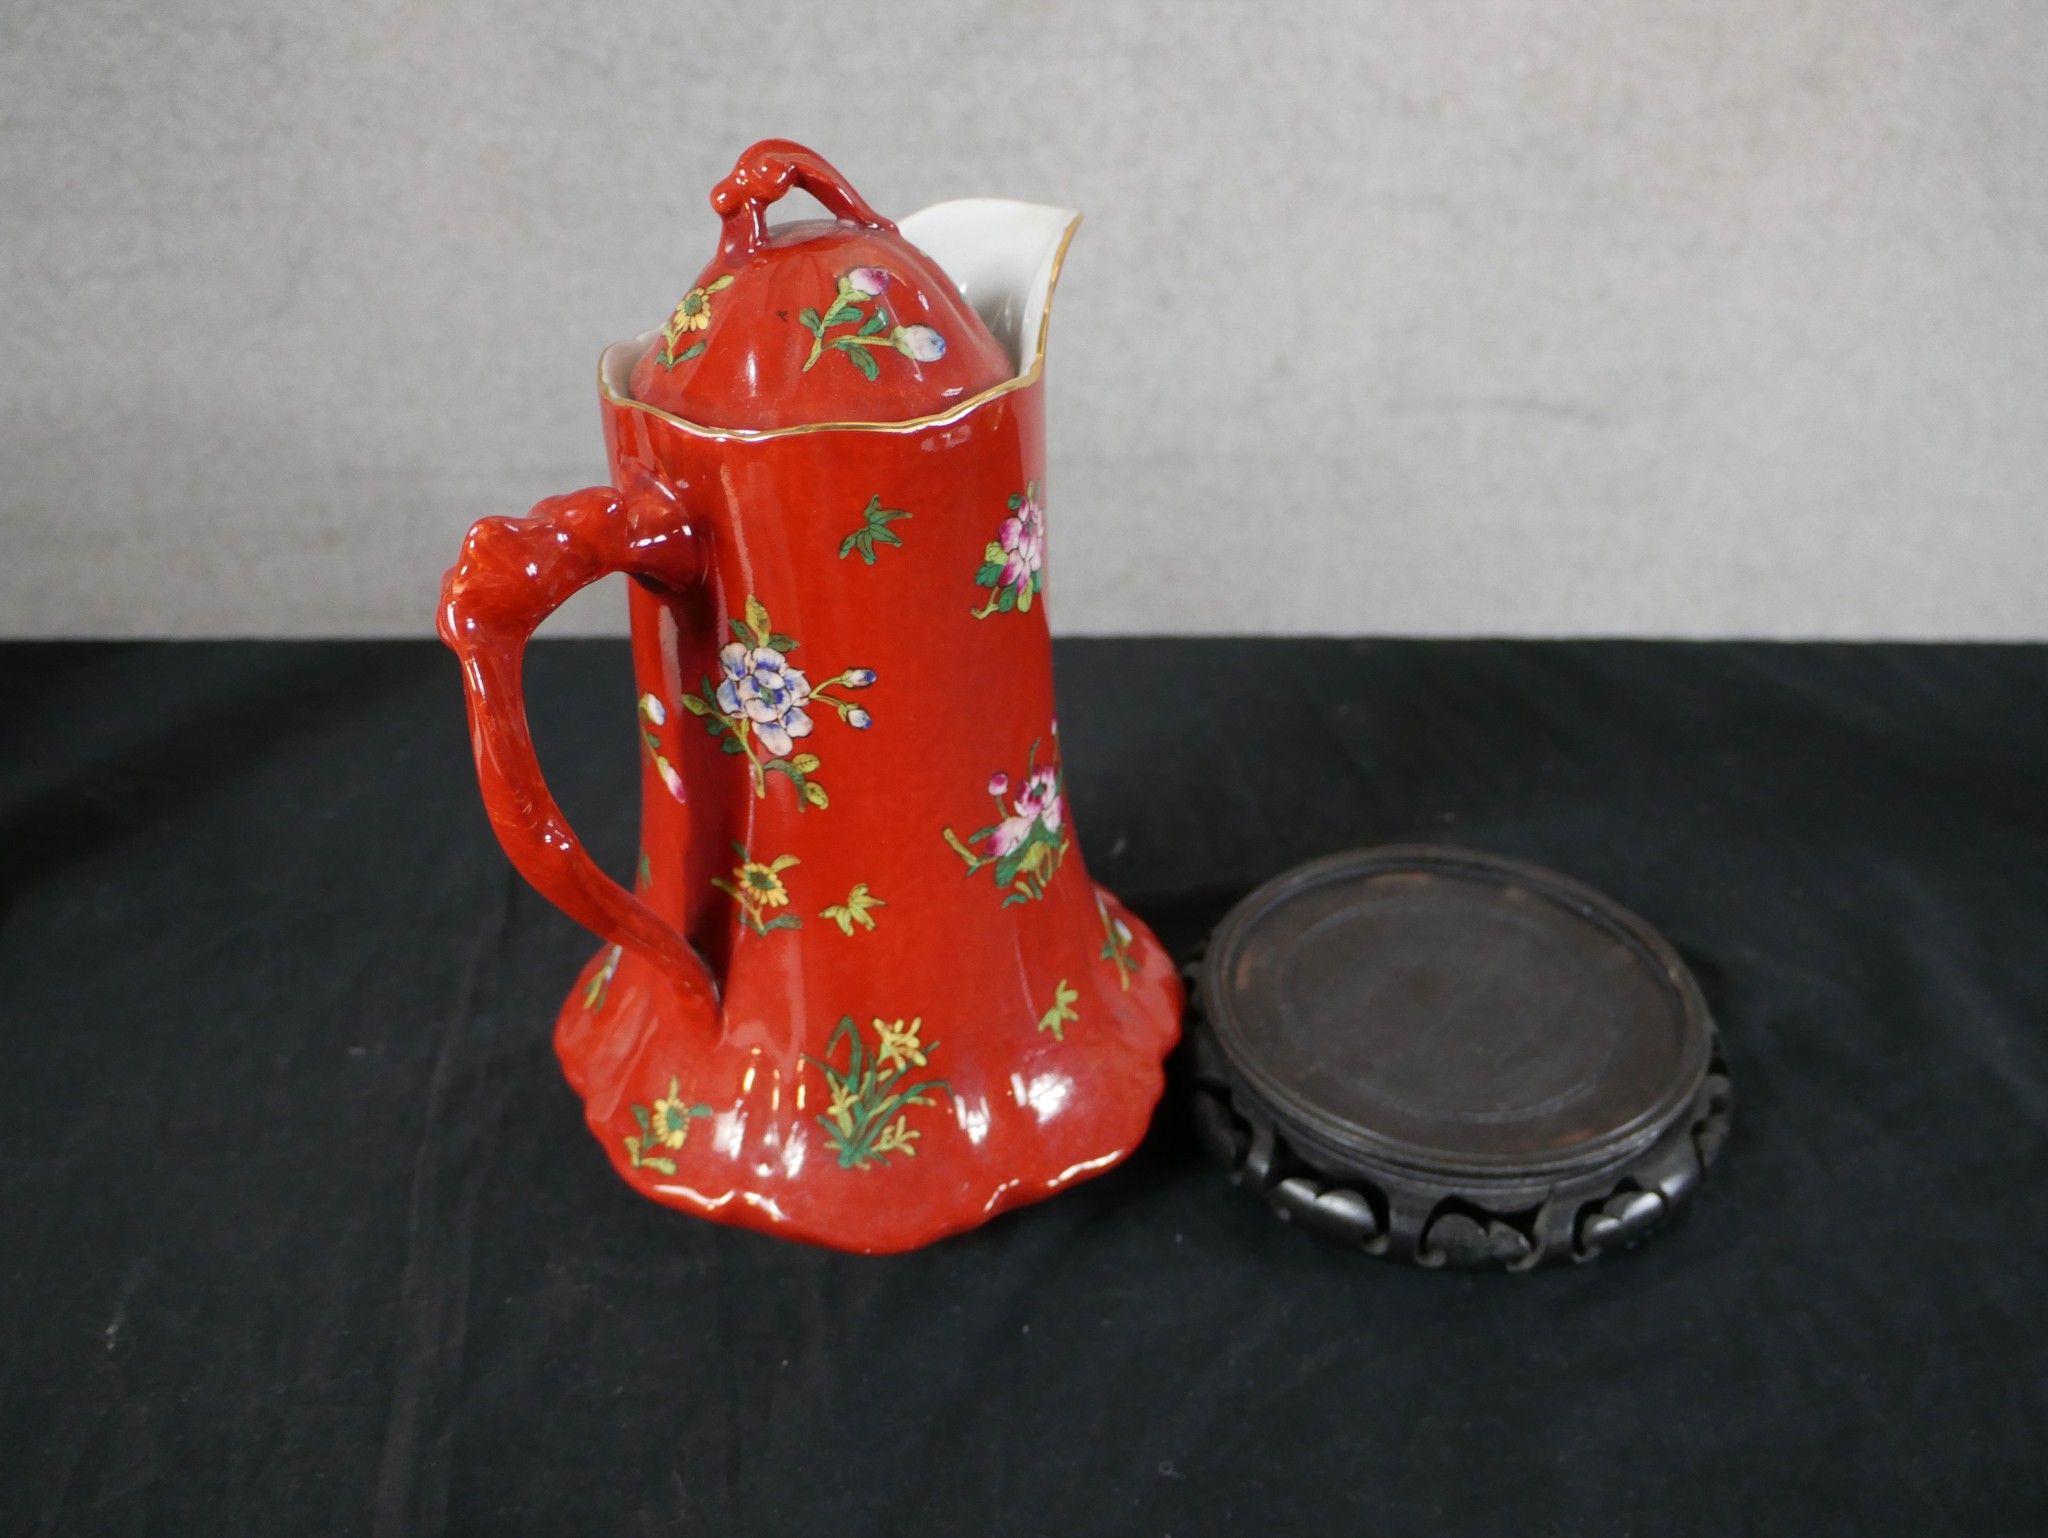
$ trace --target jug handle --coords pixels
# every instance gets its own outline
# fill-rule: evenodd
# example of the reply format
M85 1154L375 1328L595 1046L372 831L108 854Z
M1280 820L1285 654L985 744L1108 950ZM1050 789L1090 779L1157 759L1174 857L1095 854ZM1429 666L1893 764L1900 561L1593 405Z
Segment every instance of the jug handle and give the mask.
M622 571L662 589L677 590L696 582L705 570L702 547L673 492L647 471L629 465L626 491L601 486L543 500L524 518L488 517L476 522L466 536L460 558L443 577L438 632L461 662L478 777L493 830L516 868L541 894L570 917L604 938L651 957L713 1020L718 994L711 973L685 936L600 870L576 838L546 785L533 748L523 697L523 655L534 630L575 592L601 576Z
M790 140L770 139L756 143L740 155L732 172L715 186L711 195L712 208L723 218L722 253L729 262L746 258L767 240L766 209L796 186L808 192L836 218L895 234L898 227L869 206L837 170L815 152Z

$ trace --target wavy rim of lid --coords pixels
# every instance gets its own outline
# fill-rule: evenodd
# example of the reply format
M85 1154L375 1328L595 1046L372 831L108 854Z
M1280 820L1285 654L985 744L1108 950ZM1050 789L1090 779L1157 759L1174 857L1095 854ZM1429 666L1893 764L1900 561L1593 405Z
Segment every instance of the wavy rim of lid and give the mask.
M1043 207L1065 219L1043 275L1031 360L1014 375L937 413L899 420L835 420L767 428L720 427L685 419L632 397L629 382L634 367L661 332L654 327L631 339L609 345L599 357L598 379L601 396L608 405L645 413L694 436L710 439L754 441L828 431L911 433L954 423L993 399L1036 383L1042 376L1053 298L1069 246L1083 218L1078 212L1015 202L1018 208ZM1011 203L995 199L962 199L930 206L904 219L898 227L913 245L920 222L967 205ZM959 274L936 254L932 257L965 294Z

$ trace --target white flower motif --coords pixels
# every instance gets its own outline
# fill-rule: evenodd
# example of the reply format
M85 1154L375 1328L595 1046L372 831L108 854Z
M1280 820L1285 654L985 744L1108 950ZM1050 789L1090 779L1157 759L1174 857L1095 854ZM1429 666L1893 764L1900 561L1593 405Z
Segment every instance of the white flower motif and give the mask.
M757 740L770 754L781 758L793 752L794 739L810 735L814 723L805 708L812 690L803 673L789 664L784 654L769 646L750 648L737 642L727 645L718 653L723 677L715 693L720 707L729 717L745 716Z
M942 358L946 350L946 341L935 329L924 325L913 325L902 329L897 339L898 346L906 355L919 362L933 362Z

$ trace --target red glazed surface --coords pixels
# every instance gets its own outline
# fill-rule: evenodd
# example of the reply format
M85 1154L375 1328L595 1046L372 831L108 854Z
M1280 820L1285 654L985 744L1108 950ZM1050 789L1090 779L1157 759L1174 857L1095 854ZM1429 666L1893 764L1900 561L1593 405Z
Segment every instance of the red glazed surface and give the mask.
M557 1019L556 1048L596 1135L622 1177L650 1198L713 1218L856 1251L895 1251L931 1241L1116 1164L1144 1135L1178 1031L1181 985L1155 937L1088 879L1063 791L1043 590L1043 383L1034 360L1023 379L939 417L880 429L840 427L735 437L672 419L607 389L604 414L616 485L541 504L529 520L483 520L444 586L441 631L463 659L481 782L494 827L520 870L565 911L612 941L587 966ZM518 692L519 655L535 623L579 585L610 569L629 570L643 773L642 857L636 898L602 877L561 820L533 763Z

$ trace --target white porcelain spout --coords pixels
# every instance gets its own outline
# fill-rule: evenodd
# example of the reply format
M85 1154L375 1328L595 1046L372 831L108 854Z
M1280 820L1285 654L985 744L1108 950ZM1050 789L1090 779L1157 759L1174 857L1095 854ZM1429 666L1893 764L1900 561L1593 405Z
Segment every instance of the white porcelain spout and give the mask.
M1033 368L1042 357L1050 302L1064 252L1081 217L1073 210L1002 199L979 198L948 201L922 210L900 221L901 234L940 265L1011 357L1020 376Z

